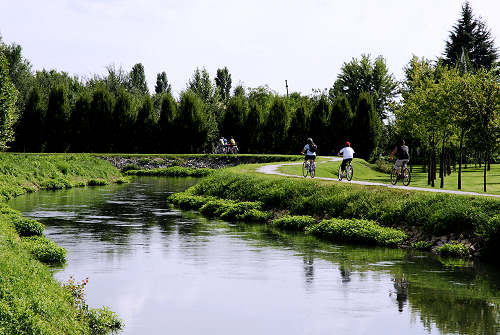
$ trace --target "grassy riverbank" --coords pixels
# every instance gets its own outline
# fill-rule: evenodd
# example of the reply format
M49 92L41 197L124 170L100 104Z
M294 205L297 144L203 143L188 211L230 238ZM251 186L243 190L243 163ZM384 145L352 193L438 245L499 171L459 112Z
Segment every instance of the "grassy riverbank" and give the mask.
M263 210L272 211L281 215L310 215L318 221L331 218L368 220L382 227L391 227L409 231L418 230L417 238L424 240L438 235L452 235L458 240L468 239L485 254L494 254L498 249L498 242L500 235L500 201L496 200L443 194L433 194L422 192L416 192L343 184L326 184L308 180L284 178L270 176L246 175L236 172L222 171L204 179L198 184L188 190L186 194L219 199L226 199L237 202L259 202Z
M390 184L390 177L388 173L380 171L375 164L369 163L362 159L355 158L353 161L354 175L353 179L355 180L379 183ZM462 175L462 191L483 193L483 168L475 167L469 165L467 169L463 168ZM492 194L500 194L500 164L491 164L491 170L487 172L487 193ZM316 176L320 177L337 178L340 162L328 162L320 158L316 170ZM412 166L412 178L410 186L414 187L431 188L427 183L427 175L422 166ZM446 176L443 189L448 190L458 190L457 185L457 172L452 172L450 176ZM302 174L301 165L286 165L279 168L279 171L287 174L298 175ZM435 189L440 189L439 171L438 178L435 182ZM392 163L384 165L385 169L392 167Z
M88 154L24 154L2 153L0 156L0 201L5 201L11 198L28 192L32 192L40 190L51 190L90 185L102 185L115 182L123 182L124 180L120 172L109 163Z
M84 289L86 282L78 283L71 281L63 286L55 280L50 269L46 264L59 264L65 262L65 250L43 236L43 225L34 220L23 218L20 213L9 208L2 202L19 195L44 189L51 190L90 185L100 185L125 181L119 171L109 163L87 154L58 154L50 155L1 153L0 158L0 334L48 334L75 334L103 335L119 330L123 325L114 313L105 308L93 309L87 306L84 299Z

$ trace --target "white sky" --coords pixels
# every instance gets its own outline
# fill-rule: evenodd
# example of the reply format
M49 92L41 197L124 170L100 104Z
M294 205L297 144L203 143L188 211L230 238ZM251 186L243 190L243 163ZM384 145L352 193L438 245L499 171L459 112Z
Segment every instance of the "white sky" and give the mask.
M32 63L34 70L53 69L87 77L93 74L105 74L107 65L121 66L128 72L136 62L144 65L149 88L153 92L157 73L165 71L176 95L185 88L196 67L205 67L213 80L217 69L227 66L232 75L233 87L239 82L250 88L265 85L282 94L286 93L284 80L288 80L289 90L309 94L313 88L331 88L343 63L363 54L383 55L390 70L399 81L403 79L402 70L413 54L433 59L441 54L450 31L459 18L463 0L266 0L222 0L216 1L178 0L0 0L0 33L6 43L16 42L23 47L23 54ZM500 47L500 0L470 0L474 14L483 18L495 39L496 47Z

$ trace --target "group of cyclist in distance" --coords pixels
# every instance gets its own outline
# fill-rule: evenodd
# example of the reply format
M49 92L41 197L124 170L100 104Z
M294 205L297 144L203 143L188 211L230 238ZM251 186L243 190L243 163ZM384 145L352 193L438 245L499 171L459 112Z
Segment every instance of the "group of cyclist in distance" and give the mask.
M391 183L396 184L397 180L403 179L403 185L408 185L411 179L410 172L406 167L406 166L410 159L409 153L409 149L405 144L405 140L401 140L390 154L390 159L396 158L394 166L391 172ZM312 138L308 138L306 144L301 152L304 155L303 174L305 178L309 173L314 179L315 173L316 156L317 146L312 139ZM339 168L339 181L345 176L349 181L352 179L353 171L351 163L354 157L355 152L351 146L351 142L347 141L342 149L338 152L338 156L342 155L343 159L340 167Z

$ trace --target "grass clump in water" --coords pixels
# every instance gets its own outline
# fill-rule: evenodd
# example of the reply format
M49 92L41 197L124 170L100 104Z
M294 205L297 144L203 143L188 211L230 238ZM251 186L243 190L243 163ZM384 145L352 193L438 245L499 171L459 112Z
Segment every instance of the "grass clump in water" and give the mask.
M159 176L182 177L204 177L212 174L215 170L207 168L193 168L177 166L171 166L173 167L149 169L140 169L142 170L134 169L135 170L130 169L123 172L127 175L148 176Z
M436 251L441 255L444 256L459 257L464 258L470 257L471 254L470 249L467 245L460 243L447 243L443 245L439 247L438 247Z
M411 245L412 248L419 250L428 251L431 249L432 245L432 243L428 241L416 241L418 242L413 242Z
M316 223L316 221L313 217L309 216L293 216L287 215L280 218L273 220L272 224L285 229L289 230L293 230L304 231L308 227Z
M321 221L320 223L309 226L305 229L306 233L328 240L338 242L350 242L372 244L382 245L390 247L396 247L407 239L406 233L400 230L392 228L382 227L377 224L373 221L353 219L331 219Z

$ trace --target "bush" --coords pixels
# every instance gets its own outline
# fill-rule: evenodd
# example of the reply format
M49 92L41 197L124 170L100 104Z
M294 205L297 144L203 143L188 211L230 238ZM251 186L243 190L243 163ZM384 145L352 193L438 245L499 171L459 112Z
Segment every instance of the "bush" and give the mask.
M431 249L432 245L432 243L428 241L416 241L418 242L413 242L411 245L412 248L419 250L428 251Z
M184 192L182 193L176 193L172 194L168 197L167 201L182 209L189 210L195 209L196 210L200 209L203 205L209 201L213 200L213 197L206 197L194 195Z
M90 309L87 314L88 322L90 330L92 335L105 335L111 333L115 333L123 328L123 322L117 315L117 314L111 311L108 308L104 307L102 308L94 309Z
M128 164L124 166L121 170L123 173L131 170L140 170L140 167L136 164Z
M104 179L100 179L96 178L97 179L90 179L88 182L88 186L104 186L109 184L109 182L108 181Z
M354 242L371 244L375 244L394 247L406 240L407 236L405 232L397 229L382 227L378 225L373 221L353 219L354 220L342 219L322 220L320 223L309 226L305 229L307 233L317 236L317 237L337 242Z
M43 224L38 222L35 220L19 216L19 217L13 219L13 223L15 228L17 232L20 236L40 236L43 234L44 228L45 228Z
M205 203L199 210L202 214L210 217L211 216L216 216L216 217L220 216L226 211L230 208L235 206L235 203L232 201L220 199L216 199L218 200L212 200Z
M316 223L316 221L313 217L307 216L291 216L287 215L272 221L272 224L284 229L304 231L306 227L310 226Z
M24 245L33 255L37 259L42 262L49 264L61 264L65 263L66 250L55 243L42 236L32 236L30 237L26 237L22 239Z
M465 258L470 256L470 250L468 246L464 244L458 243L447 243L437 248L437 250L436 250L440 255L445 256L459 257L463 257Z

